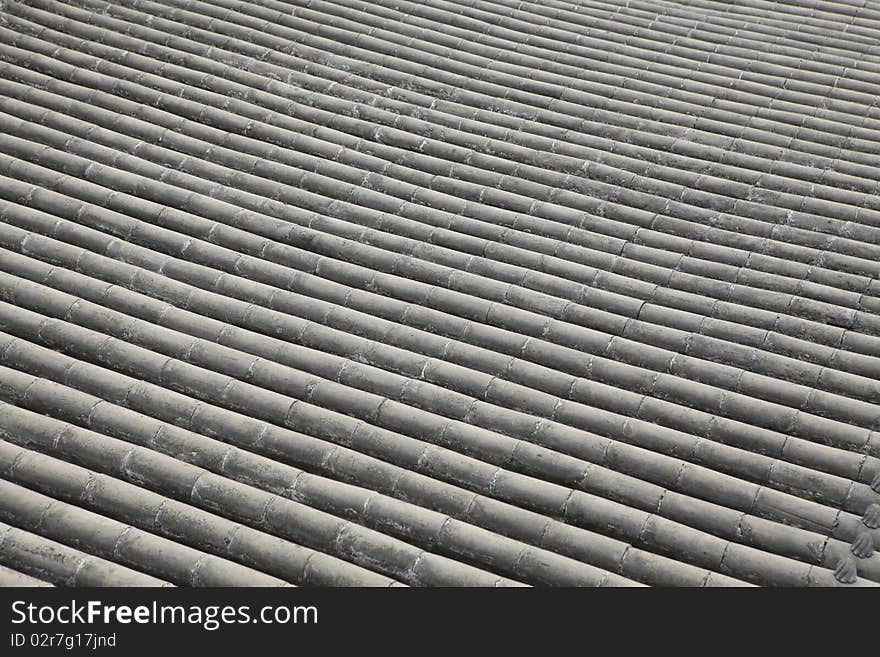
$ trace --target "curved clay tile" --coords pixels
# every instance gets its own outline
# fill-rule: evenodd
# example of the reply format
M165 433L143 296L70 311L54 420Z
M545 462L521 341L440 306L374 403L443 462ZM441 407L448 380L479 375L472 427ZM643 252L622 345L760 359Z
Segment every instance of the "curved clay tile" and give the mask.
M624 6L605 0L251 0L9 0L0 26L0 585L615 586L880 585L880 227L880 11L839 2L633 0Z

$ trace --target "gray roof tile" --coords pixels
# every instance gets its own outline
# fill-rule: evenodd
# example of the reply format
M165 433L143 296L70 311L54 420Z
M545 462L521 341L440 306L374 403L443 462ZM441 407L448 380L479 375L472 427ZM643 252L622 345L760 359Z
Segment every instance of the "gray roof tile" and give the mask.
M880 557L865 548L880 498L880 295L880 107L880 10L832 2L672 2L387 0L161 0L7 0L0 18L0 550L0 584L16 585L666 585L679 586L880 584Z

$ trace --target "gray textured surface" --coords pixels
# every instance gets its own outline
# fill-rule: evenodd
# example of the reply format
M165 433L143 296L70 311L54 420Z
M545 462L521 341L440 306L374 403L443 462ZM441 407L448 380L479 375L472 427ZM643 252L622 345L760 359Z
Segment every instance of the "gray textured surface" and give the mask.
M880 583L879 530L871 518L880 486L880 5L842 2L584 1L232 0L0 1L0 523L0 585L600 586L873 585Z

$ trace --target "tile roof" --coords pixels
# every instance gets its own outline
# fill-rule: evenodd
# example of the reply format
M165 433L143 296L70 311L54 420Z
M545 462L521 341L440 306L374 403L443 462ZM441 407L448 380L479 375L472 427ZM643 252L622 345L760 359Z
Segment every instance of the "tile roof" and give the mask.
M880 6L871 2L663 0L252 0L1 0L0 5L0 584L113 585L601 586L878 585L880 576L880 279Z

